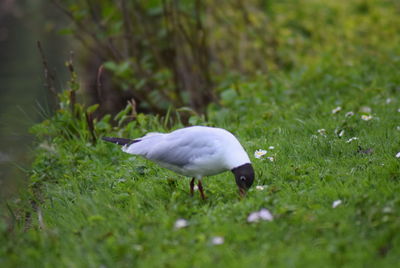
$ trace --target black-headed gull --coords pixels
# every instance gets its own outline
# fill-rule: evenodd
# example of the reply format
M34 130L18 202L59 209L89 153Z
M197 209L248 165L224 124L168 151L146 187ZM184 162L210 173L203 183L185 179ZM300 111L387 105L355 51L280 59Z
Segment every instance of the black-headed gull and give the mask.
M131 139L103 137L103 140L121 145L124 152L135 155L140 155L164 167L182 175L192 177L190 184L190 192L193 196L195 178L198 179L198 186L202 199L205 199L201 179L206 176L214 175L228 170L232 171L235 177L236 183L239 188L239 193L243 196L254 180L254 171L247 153L245 151L235 136L226 130L218 128L199 126L194 126L176 130L170 133L149 133L141 138Z

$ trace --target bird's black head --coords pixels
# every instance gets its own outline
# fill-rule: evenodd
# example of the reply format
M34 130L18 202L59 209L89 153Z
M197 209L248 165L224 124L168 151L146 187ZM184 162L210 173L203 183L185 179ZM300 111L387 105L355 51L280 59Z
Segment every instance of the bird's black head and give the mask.
M247 162L247 164L242 165L231 170L234 174L235 176L236 184L238 185L240 194L243 196L248 189L250 188L253 183L255 175L254 170L251 164Z

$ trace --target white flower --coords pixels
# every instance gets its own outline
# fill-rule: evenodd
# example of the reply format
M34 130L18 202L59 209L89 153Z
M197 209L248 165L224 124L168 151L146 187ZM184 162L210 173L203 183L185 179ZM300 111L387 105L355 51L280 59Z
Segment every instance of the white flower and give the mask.
M387 98L386 100L386 104L390 104L392 101L392 99L391 98Z
M346 117L351 117L355 114L354 113L353 111L350 111L346 113L345 116Z
M324 129L318 129L317 131L320 135L325 136L326 136L326 130Z
M372 111L372 109L371 108L367 106L364 106L360 108L361 112L366 113L371 113Z
M259 211L253 212L248 216L247 221L250 222L257 222L261 220L268 221L272 221L273 219L273 217L269 210L263 208Z
M332 114L335 114L341 111L343 109L339 106L337 107L332 110Z
M341 130L338 134L339 137L342 137L343 136L345 131L343 130Z
M396 128L399 132L400 130L400 126L397 126Z
M335 208L342 204L342 201L340 200L335 200L332 205L332 208Z
M400 108L396 111L400 112Z
M400 158L400 153L399 151L396 155L396 158Z
M187 227L189 225L187 220L181 218L181 219L176 220L176 221L174 225L175 229L179 229Z
M354 140L358 140L358 138L357 137L353 137L351 138L345 142L348 143L349 143L353 141Z
M224 243L224 238L220 236L215 236L214 238L213 236L211 241L213 245L220 245Z
M256 150L254 154L255 158L259 159L267 153L267 151L262 149L257 149L259 150Z
M362 120L367 121L371 120L372 118L372 116L370 115L362 115L361 118Z
M261 185L257 185L256 188L256 189L261 191L265 189L265 187Z
M268 150L269 149L272 150L276 148L273 146L269 146Z
M274 157L267 157L268 160L272 162L276 161L275 160Z

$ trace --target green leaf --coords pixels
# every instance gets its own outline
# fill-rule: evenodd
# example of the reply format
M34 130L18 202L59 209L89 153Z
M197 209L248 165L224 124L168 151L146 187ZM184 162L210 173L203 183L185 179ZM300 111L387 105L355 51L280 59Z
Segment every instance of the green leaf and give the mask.
M95 104L93 105L92 105L87 108L87 112L90 114L91 114L96 111L99 107L99 104Z

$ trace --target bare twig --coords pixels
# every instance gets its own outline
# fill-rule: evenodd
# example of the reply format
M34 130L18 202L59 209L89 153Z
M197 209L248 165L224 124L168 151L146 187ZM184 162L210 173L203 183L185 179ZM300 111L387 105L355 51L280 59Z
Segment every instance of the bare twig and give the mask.
M128 102L131 106L132 108L131 115L132 119L136 119L137 116L136 103L135 99L132 98L131 100L128 100Z
M70 55L70 56L66 64L71 76L70 81L70 86L71 88L69 94L70 92L70 97L69 95L70 101L70 108L72 113L75 114L76 95L77 86L76 75L73 65L73 53L71 50Z
M15 214L10 206L8 202L6 202L6 206L10 214L12 219L11 218L11 223L9 223L7 229L7 233L11 233L14 229L14 227L16 223L17 219Z
M37 44L41 57L44 70L45 83L45 87L57 98L57 94L54 84L55 86L55 76L50 72L46 58L43 50L40 41L37 41Z
M98 97L101 102L103 101L102 95L102 91L101 86L102 86L101 81L101 76L103 72L104 68L104 66L102 65L100 65L97 72L97 87L96 85L97 93Z
M29 230L32 226L32 212L28 210L25 214L25 221L24 230L25 232ZM37 212L38 208L37 202L33 199L30 199L30 204L33 212Z
M91 113L86 112L85 115L88 128L89 132L91 136L91 139L92 145L95 145L97 141L96 134L95 135L94 121L93 114Z

